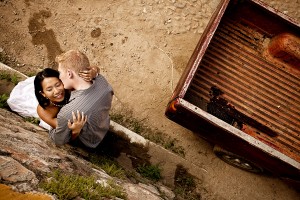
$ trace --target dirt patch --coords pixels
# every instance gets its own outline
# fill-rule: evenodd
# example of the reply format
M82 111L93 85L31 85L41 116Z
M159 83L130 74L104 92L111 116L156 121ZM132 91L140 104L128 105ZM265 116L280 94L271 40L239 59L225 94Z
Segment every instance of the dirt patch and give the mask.
M12 90L13 89L15 85L9 81L5 80L1 80L0 78L0 94L3 95L1 94L5 94L9 95Z
M165 108L180 77L203 31L220 0L207 1L179 0L166 1L160 0L147 0L143 1L137 0L80 1L76 0L68 1L38 1L34 0L14 1L1 0L0 5L0 55L5 55L6 61L10 66L28 75L32 75L43 68L51 66L55 67L54 59L60 52L72 49L78 49L87 54L91 63L100 67L102 73L113 86L115 94L112 111L113 112L132 116L150 127L175 139L184 147L185 157L191 164L196 165L206 170L197 172L202 181L199 187L211 194L210 199L295 199L299 194L276 178L256 176L228 166L214 156L212 152L212 146L196 135L167 119L164 115ZM294 18L299 22L300 18L299 7L299 0L288 0L283 2L279 0L263 0L267 3Z
M54 32L53 29L47 29L45 21L46 19L51 17L52 13L48 10L41 10L40 12L36 13L32 14L34 15L29 19L29 24L28 26L29 32L32 37L32 44L35 45L43 45L45 46L47 50L47 54L48 66L51 67L55 67L55 57L63 52L61 48L59 43L58 43Z

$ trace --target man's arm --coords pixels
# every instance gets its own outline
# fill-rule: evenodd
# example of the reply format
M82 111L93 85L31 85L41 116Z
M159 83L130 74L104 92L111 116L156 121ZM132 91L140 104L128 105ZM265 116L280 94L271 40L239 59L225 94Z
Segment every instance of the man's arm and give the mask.
M49 134L50 137L56 145L61 145L65 144L69 142L71 138L71 133L68 127L68 115L64 115L66 114L62 111L63 109L63 107L59 113L58 112L57 119L57 127L55 128L50 129ZM70 116L71 118L71 115Z
M79 135L83 127L87 121L87 117L82 111L81 115L80 113L77 109L77 117L73 111L72 113L72 115L73 119L71 123L71 120L68 120L68 127L71 131L72 133L72 140L76 139Z

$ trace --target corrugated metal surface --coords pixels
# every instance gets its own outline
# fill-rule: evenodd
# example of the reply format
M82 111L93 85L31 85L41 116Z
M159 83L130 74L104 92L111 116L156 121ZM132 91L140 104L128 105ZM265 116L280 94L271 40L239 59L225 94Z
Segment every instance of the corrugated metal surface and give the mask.
M274 63L269 62L263 57L264 45L267 40L265 36L248 27L241 22L235 23L225 18L216 32L203 58L192 82L188 90L185 98L189 98L193 96L207 103L211 102L212 96L211 92L213 87L218 88L223 94L219 97L226 100L231 107L245 117L241 119L252 119L255 121L248 124L252 126L261 125L256 128L258 138L266 137L263 140L273 144L276 148L285 149L283 153L287 154L300 162L300 91L300 79L299 75L292 74L286 67L280 66L275 66ZM197 99L193 102L197 105ZM243 121L244 125L249 122ZM206 109L205 106L198 106ZM199 105L204 103L199 101ZM273 134L265 133L269 131ZM273 133L277 133L276 137Z

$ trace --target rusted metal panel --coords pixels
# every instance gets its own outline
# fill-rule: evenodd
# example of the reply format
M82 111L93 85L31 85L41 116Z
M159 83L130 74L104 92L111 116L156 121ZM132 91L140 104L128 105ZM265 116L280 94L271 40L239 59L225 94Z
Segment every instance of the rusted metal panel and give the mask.
M208 127L218 126L223 128L217 129L225 134L206 134L204 130L198 132L205 138L218 144L230 144L230 140L226 141L226 136L232 139L233 135L237 136L242 143L246 141L255 147L257 152L252 154L258 156L260 150L270 155L264 159L276 157L300 170L300 160L300 36L300 27L297 22L265 4L257 0L232 1L222 1L212 18L207 28L200 39L184 73L179 82L172 98L179 98L167 108L166 115L186 127L195 128L190 123L195 123L196 117L192 120L184 120L182 116L199 116L199 124L216 124ZM200 109L186 109L189 114L176 111L176 107L194 107ZM223 121L218 123L206 117L211 115ZM238 130L244 133L238 136L234 130ZM244 148L241 152L250 152ZM224 141L217 141L221 136ZM295 174L299 176L299 171Z
M207 47L208 47L209 43L213 36L214 32L215 32L224 13L230 1L231 0L222 0L216 10L213 14L209 22L207 27L201 37L188 63L186 68L183 73L175 89L171 98L172 99L173 99L179 96L182 97L184 96L187 89L193 77L198 65L204 54Z

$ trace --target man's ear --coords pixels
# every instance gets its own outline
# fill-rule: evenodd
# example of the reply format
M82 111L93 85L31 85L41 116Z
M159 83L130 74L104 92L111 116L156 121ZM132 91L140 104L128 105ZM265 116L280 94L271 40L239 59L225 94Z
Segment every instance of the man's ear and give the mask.
M73 76L73 71L69 69L67 69L67 74L69 78L72 78Z

